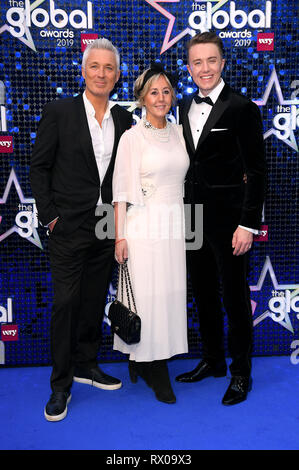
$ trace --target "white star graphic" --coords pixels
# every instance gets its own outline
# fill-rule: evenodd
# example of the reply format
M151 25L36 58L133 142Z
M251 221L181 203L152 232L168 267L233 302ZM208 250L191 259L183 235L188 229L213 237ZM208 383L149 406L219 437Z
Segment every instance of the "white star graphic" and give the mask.
M12 169L4 191L2 198L0 198L0 204L6 204L12 185L14 184L17 193L19 197L20 203L25 204L35 204L34 198L25 198L22 190L19 183L15 172L13 168ZM35 227L32 225L32 236L24 236L22 229L16 225L14 225L8 230L0 235L0 242L1 242L10 235L15 232L23 238L25 238L30 242L41 249L43 249L38 233ZM0 222L1 224L1 217Z
M24 13L24 21L22 26L23 26L25 31L23 36L15 38L18 39L34 51L37 52L35 46L34 42L32 38L30 30L26 23L26 17ZM15 37L11 32L11 31L13 27L10 25L5 23L1 28L0 26L0 34L1 34L6 31L7 31L14 37ZM36 0L31 4L30 5L30 12L32 11L42 4L46 0ZM26 11L24 8L24 12Z
M174 15L158 4L161 3L178 3L182 0L144 0L149 4L158 11L169 20L162 46L160 53L160 55L162 54L185 36L188 34L193 37L196 33L192 28L187 27L176 36L170 40L170 38L176 19ZM225 4L228 0L201 0L201 3L211 2L218 3L211 8L213 13L218 10L221 6ZM200 0L196 0L194 2L198 1Z
M269 98L270 93L274 85L278 100L278 104L286 106L295 105L299 105L299 100L297 99L289 100L285 100L283 96L277 74L274 67L268 82L265 89L263 96L260 100L254 100L253 102L259 106L265 106ZM267 130L264 135L264 139L268 138L272 134L282 140L288 145L296 151L298 151L298 148L294 134L293 129L290 129L290 139L282 139L275 128L270 128L272 129Z
M253 292L261 291L267 273L269 273L273 286L275 290L280 290L284 291L289 290L293 290L290 296L291 299L299 294L299 284L279 284L276 277L271 261L269 256L266 256L266 260L262 269L260 276L256 285L254 286L250 286L250 290ZM279 322L279 324L294 334L294 330L290 320L289 315L285 308L284 315L284 319L278 321L274 319L273 314L269 309L264 312L254 320L253 325L255 326L261 322L268 317L275 321Z

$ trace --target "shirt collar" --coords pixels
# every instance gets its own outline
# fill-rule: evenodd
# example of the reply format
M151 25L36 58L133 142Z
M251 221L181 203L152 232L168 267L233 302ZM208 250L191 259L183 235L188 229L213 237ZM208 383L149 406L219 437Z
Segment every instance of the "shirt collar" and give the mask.
M86 95L86 91L84 91L83 95L83 99L86 112L89 116L95 116L95 110L92 104L88 99ZM111 109L116 103L112 101L110 101L109 99L108 104L103 120L109 118L111 113Z
M216 87L206 96L208 96L210 97L213 103L215 103L217 100L221 92L225 85L225 83L221 76L220 81ZM199 96L203 97L203 96L199 89Z

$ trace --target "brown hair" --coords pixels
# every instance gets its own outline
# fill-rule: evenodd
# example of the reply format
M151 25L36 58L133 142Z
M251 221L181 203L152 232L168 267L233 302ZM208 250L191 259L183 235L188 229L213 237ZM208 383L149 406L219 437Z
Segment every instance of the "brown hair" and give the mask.
M198 44L213 43L218 47L221 57L222 58L223 58L224 52L224 48L222 40L213 32L202 32L204 33L199 33L197 34L193 37L191 39L187 44L187 48L188 58L189 56L189 51L191 47Z

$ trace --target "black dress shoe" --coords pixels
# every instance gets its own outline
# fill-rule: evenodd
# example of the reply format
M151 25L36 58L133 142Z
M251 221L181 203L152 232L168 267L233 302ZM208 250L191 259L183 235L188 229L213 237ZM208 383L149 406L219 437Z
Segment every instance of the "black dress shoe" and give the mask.
M222 400L222 404L227 405L232 405L237 404L245 400L246 400L248 392L252 389L252 381L251 377L237 376L232 376L230 384Z
M222 362L213 367L204 360L202 360L197 366L196 368L189 372L184 373L176 377L176 381L181 382L190 383L197 382L207 377L212 376L217 377L221 377L225 376L227 371L227 367L225 361Z
M52 422L59 421L65 418L67 414L67 405L71 399L71 392L66 392L58 391L52 393L44 411L44 415L47 420Z
M104 390L114 390L118 389L122 386L122 382L118 379L113 377L105 374L98 366L90 369L85 369L78 367L75 370L73 380L76 382L91 385Z

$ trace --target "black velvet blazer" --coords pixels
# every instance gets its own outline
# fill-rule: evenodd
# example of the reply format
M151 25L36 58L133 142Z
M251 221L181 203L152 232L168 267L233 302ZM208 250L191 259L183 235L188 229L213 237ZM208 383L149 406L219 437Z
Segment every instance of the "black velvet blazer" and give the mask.
M247 98L233 91L226 83L211 111L196 148L194 146L188 117L188 113L194 94L183 100L180 106L180 121L182 125L188 153L190 158L190 167L187 175L185 191L186 197L186 202L200 202L204 204L204 209L211 207L216 208L218 213L225 213L225 217L238 217L237 224L252 228L259 228L260 224L265 191L265 182L266 168L264 150L263 132L261 116L258 107ZM247 182L243 182L245 173Z

